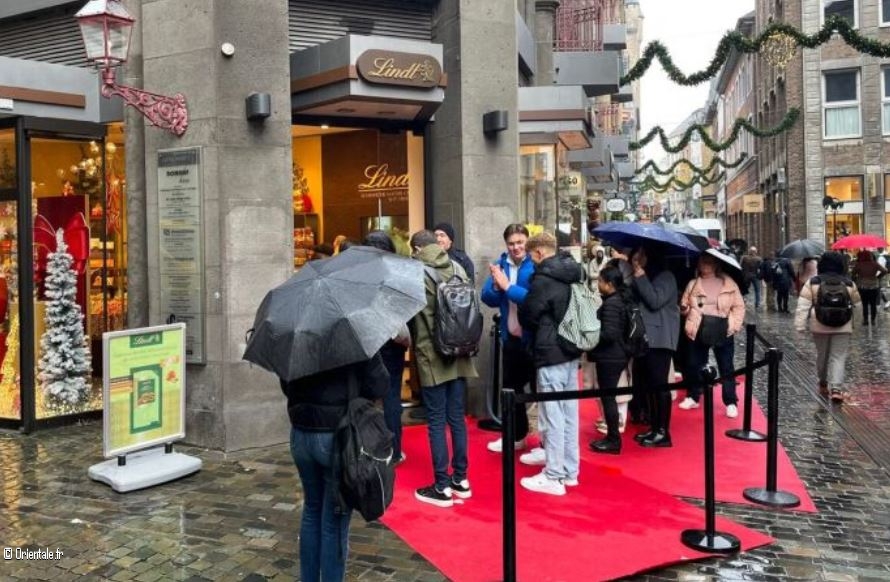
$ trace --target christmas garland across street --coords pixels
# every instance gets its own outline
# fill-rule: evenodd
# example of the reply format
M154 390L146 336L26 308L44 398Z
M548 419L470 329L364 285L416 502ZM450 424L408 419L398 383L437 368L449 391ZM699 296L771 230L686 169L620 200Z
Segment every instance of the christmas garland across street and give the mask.
M652 160L647 161L642 167L635 171L635 175L639 175L650 170L656 174L664 176L672 175L677 167L682 164L686 164L694 173L702 175L710 172L718 165L726 169L730 169L735 168L742 164L748 157L747 153L742 152L737 160L732 163L727 162L718 156L714 157L708 166L702 168L685 158L682 158L673 163L668 169L663 170Z
M774 136L784 132L791 128L799 116L799 109L793 108L788 110L780 124L768 129L759 129L745 119L739 118L735 120L729 138L723 142L715 142L708 134L704 125L694 124L688 127L679 142L675 145L671 145L663 129L659 126L653 127L646 136L637 142L632 142L628 145L630 150L637 150L643 148L657 136L660 137L662 148L666 151L672 153L678 153L687 147L693 132L698 132L703 142L712 150L716 152L722 151L730 147L736 140L741 129L745 129L755 136L761 138Z
M651 176L647 176L643 181L630 184L639 186L642 191L650 190L659 193L663 193L673 188L674 191L679 192L690 189L693 185L698 184L702 186L708 186L719 182L725 178L725 170L709 178L701 174L694 177L688 182L684 182L675 176L663 183L659 183L656 179Z
M743 53L753 53L760 52L763 45L769 43L771 38L785 35L793 39L798 46L812 49L820 46L828 41L836 31L847 44L861 53L883 58L890 57L890 44L884 43L862 36L847 22L833 15L827 19L821 29L812 35L803 34L791 25L784 23L773 23L754 39L749 38L736 31L726 32L718 45L716 53L707 68L687 76L674 64L666 47L656 40L647 45L641 57L620 81L622 86L640 79L652 64L653 59L657 58L672 81L680 85L694 86L713 78L719 71L729 56L731 48Z

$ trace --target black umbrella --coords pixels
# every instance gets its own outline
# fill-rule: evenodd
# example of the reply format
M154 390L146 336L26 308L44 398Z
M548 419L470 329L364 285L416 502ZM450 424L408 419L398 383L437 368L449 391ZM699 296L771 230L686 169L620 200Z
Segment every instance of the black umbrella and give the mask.
M816 257L821 255L825 252L824 245L810 239L798 239L785 246L780 252L780 256L791 259L801 259L811 257Z
M747 251L748 247L748 243L743 239L739 238L735 238L725 242L733 251L739 257L743 255Z
M275 373L284 380L292 380L370 358L412 317L426 305L423 267L421 262L368 247L352 247L332 258L308 263L293 277L267 294L257 312L253 329L243 358Z

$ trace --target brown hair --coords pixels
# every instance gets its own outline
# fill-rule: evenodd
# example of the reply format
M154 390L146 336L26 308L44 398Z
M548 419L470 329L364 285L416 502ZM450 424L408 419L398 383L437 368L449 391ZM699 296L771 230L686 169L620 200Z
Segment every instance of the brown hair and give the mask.
M522 224L518 223L513 223L508 225L505 229L503 233L503 238L505 243L509 237L515 234L521 234L529 238L529 232L526 226Z

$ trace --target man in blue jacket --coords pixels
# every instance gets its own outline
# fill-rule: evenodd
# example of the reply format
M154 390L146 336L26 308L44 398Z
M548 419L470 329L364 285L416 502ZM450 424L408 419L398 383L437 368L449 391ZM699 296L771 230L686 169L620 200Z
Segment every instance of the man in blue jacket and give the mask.
M502 343L502 370L503 386L521 394L527 384L533 390L535 378L535 368L527 350L528 337L518 322L518 307L525 299L534 270L534 264L524 248L530 234L524 225L515 223L507 226L503 235L507 249L496 262L489 266L490 274L482 288L481 299L487 306L500 308L500 325L499 336ZM520 403L515 407L516 433L515 449L520 450L525 447L525 439L529 431L529 423L525 403ZM502 453L502 438L498 439L487 444L489 451Z

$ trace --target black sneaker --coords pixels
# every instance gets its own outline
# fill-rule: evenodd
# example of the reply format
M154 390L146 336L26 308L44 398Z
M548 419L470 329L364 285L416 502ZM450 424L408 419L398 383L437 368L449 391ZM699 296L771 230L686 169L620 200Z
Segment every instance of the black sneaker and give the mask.
M434 505L439 507L448 508L453 506L452 492L450 488L446 488L444 492L438 490L433 484L432 485L415 490L415 498L420 501Z
M469 481L466 478L458 482L452 479L450 487L453 496L462 499L469 499L472 495Z

